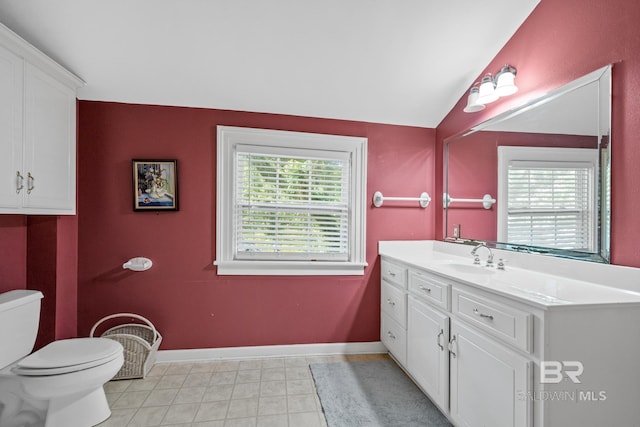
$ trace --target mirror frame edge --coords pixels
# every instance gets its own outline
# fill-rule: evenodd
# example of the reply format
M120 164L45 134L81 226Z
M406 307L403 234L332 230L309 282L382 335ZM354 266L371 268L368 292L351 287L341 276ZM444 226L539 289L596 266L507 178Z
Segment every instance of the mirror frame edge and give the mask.
M505 111L488 118L475 125L451 135L443 140L443 159L444 163L443 172L444 194L448 191L449 178L448 174L449 164L449 144L461 139L466 136L482 130L494 124L519 115L543 105L565 94L589 84L599 81L605 74L609 73L608 89L609 97L608 131L609 141L608 148L609 152L608 161L609 185L611 185L611 149L612 105L612 72L614 63L610 63L600 68L537 97ZM443 194L442 199L444 213L442 234L443 241L462 244L471 244L484 243L493 248L536 254L541 254L564 258L568 258L600 263L611 263L610 241L611 223L611 202L609 197L608 203L609 215L605 230L609 240L609 248L603 249L601 241L602 233L600 231L598 252L587 252L541 247L529 245L521 245L504 242L454 238L447 236L449 217ZM603 132L599 131L600 137Z

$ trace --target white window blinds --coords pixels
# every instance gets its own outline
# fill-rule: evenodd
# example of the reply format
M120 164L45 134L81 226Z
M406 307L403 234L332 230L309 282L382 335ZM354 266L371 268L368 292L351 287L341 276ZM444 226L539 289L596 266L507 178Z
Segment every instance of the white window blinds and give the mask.
M237 145L235 158L236 196L234 209L235 239L235 259L282 260L345 261L349 259L349 241L350 225L349 216L350 160L348 154L305 150L285 150L263 147Z
M590 163L571 162L527 161L510 161L508 168L507 226L508 241L514 243L563 249L584 250L593 250L594 245L593 226L595 212L593 197L594 165Z

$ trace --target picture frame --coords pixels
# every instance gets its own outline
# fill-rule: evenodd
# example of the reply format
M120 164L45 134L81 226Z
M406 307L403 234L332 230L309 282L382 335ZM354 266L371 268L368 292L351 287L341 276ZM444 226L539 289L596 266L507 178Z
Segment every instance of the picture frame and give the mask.
M133 183L133 211L179 211L178 196L178 183L177 160L173 159L132 159Z

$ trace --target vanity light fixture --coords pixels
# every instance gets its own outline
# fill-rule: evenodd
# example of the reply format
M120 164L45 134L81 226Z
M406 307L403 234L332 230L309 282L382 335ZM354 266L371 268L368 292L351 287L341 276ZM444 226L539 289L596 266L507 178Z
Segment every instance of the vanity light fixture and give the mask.
M494 79L490 73L486 74L482 79L478 87L476 83L470 90L467 105L463 111L468 113L480 111L485 108L486 104L497 101L500 97L512 95L518 91L515 81L515 76L517 72L515 67L506 64L496 75Z

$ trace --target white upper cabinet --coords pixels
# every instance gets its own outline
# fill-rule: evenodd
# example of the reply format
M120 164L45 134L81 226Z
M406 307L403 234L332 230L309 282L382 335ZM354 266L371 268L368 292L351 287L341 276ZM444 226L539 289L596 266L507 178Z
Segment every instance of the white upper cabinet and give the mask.
M23 60L4 47L0 46L0 176L0 210L7 208L17 209L20 205L21 198L17 190L21 180L19 176L22 169L22 143L23 139L22 128L23 100Z
M5 27L0 25L0 214L76 214L76 90L83 82L20 38Z
M30 209L45 209L63 213L75 213L76 165L76 140L75 136L76 110L75 91L57 81L36 67L26 64L25 74L24 157L23 163L26 174L26 196L24 200L24 206Z

